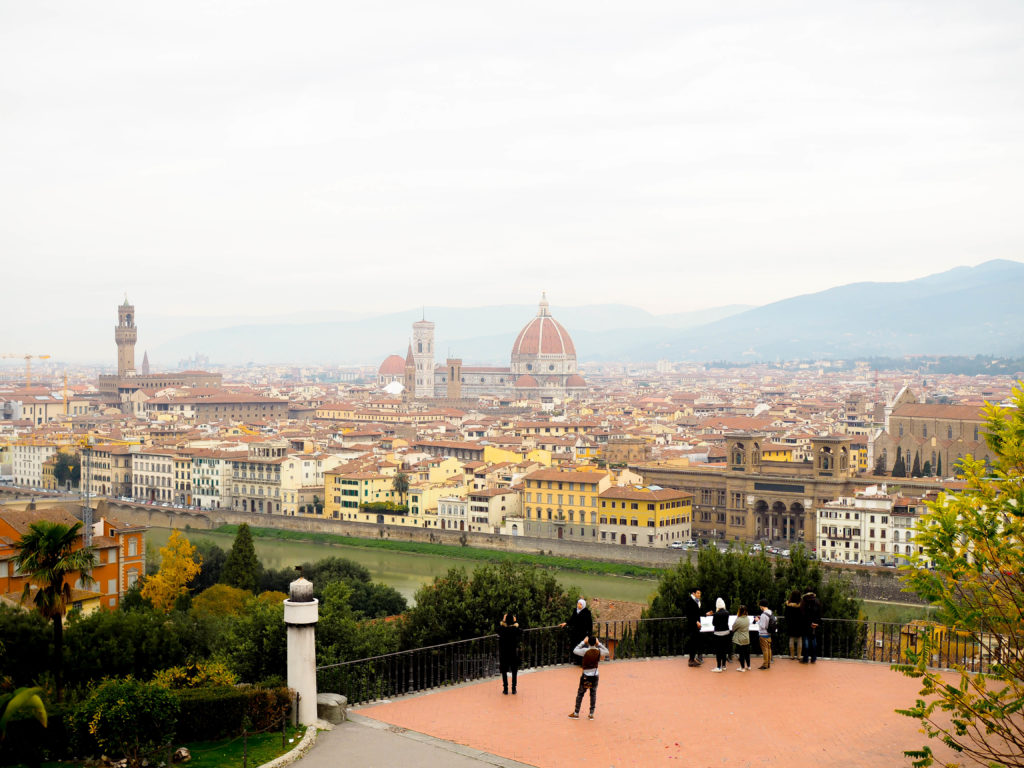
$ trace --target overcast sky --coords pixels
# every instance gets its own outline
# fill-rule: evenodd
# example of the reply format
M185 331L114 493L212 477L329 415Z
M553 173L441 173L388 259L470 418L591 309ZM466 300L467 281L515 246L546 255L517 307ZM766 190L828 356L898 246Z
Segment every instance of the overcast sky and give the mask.
M759 304L858 280L902 280L995 258L1023 259L1020 186L1024 173L1024 2L1004 2L550 2L80 2L0 1L0 276L4 314L2 352L61 348L54 320L74 314L102 329L108 347L116 306L127 290L140 315L250 315L533 302L545 288L553 306L623 301L661 313L737 303Z

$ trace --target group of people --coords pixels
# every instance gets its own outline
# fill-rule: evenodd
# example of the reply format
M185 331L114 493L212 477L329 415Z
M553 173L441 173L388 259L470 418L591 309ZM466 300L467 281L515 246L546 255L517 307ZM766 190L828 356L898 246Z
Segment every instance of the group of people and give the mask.
M583 697L589 691L589 719L594 720L599 679L598 666L600 661L609 657L609 650L597 638L593 629L593 618L585 599L580 597L572 614L558 626L567 628L572 649L570 660L582 668L577 690L574 711L568 717L578 719ZM518 618L512 611L507 611L502 617L497 627L499 658L499 670L502 677L503 695L509 694L509 676L511 676L511 695L517 694L517 675L520 662L519 650L521 634Z
M711 634L716 661L712 672L724 672L733 653L738 657L740 673L751 669L751 648L753 637L758 637L762 660L759 670L769 670L772 663L772 642L776 627L776 619L766 600L759 600L757 616L752 615L746 605L740 605L733 621L722 597L716 598L714 611L703 609L701 589L694 587L685 603L684 639L690 667L698 667L703 663L702 617L711 617ZM609 657L609 651L594 634L593 617L584 599L580 596L572 614L558 626L567 629L571 650L570 660L582 668L571 719L578 719L584 695L589 692L589 719L594 719L599 679L598 667L601 660ZM790 659L801 657L801 663L815 663L818 655L818 631L822 618L822 603L812 591L802 594L794 589L786 603L783 615ZM520 663L520 643L522 632L517 615L511 610L503 614L497 627L500 670L504 695L517 695L517 676Z
M739 673L751 669L750 656L752 635L756 631L762 658L761 671L770 669L772 661L772 642L777 622L766 600L759 600L757 617L751 615L746 605L740 605L735 618L730 622L731 617L723 598L717 598L714 611L703 609L701 589L694 587L685 603L685 652L689 657L688 666L699 667L703 662L703 650L706 643L702 636L702 617L711 617L713 647L717 663L711 672L724 672L734 649L739 661ZM801 663L814 663L817 659L818 648L817 631L821 622L821 603L813 592L802 594L795 590L786 604L784 617L789 643L790 658L795 660L802 651Z

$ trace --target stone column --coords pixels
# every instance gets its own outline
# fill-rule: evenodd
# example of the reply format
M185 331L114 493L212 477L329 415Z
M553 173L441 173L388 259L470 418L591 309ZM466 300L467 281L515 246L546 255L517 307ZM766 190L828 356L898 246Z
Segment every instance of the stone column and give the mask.
M284 601L284 619L287 629L287 685L299 694L298 722L305 725L314 724L317 719L317 693L315 647L315 627L318 620L318 601L313 596L313 585L307 580L301 577L290 584L290 597Z

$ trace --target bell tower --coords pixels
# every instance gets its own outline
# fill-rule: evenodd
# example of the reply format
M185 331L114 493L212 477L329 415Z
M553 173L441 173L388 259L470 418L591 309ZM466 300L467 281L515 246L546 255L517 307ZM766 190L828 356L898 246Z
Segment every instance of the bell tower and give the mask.
M135 375L134 355L137 338L137 328L135 324L135 307L128 302L127 295L124 301L118 308L118 323L115 329L115 340L118 351L118 377Z
M413 323L413 332L412 347L415 364L415 397L420 398L426 397L430 398L434 396L434 374L435 368L433 347L435 324L431 321L426 321L424 316L421 320Z

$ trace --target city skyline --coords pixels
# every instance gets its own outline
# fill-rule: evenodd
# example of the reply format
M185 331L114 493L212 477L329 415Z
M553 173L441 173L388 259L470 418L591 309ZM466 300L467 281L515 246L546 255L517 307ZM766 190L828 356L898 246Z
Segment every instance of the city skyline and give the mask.
M429 305L528 304L545 288L560 306L622 302L660 314L734 304L758 305L861 280L897 281L1022 253L1012 202L1024 159L1021 146L1024 10L1017 4L761 5L691 9L656 2L624 14L587 5L498 9L448 4L384 9L269 3L256 8L179 3L173 10L129 4L7 4L0 29L4 119L0 125L0 201L6 213L0 244L8 276L34 264L47 275L4 297L16 322L12 351L52 346L70 320L108 329L110 301L127 291L146 316L252 318L344 311L365 314Z

